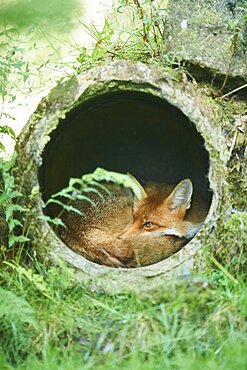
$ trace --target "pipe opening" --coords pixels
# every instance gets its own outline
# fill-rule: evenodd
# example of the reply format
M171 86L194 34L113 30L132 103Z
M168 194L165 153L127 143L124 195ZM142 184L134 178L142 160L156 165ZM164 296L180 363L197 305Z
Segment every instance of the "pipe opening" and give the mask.
M43 150L43 163L39 170L39 181L44 202L48 200L50 196L60 190L67 185L70 177L80 177L86 173L93 172L98 166L111 171L133 174L143 185L149 182L172 184L176 184L187 178L191 179L194 189L203 197L209 209L212 197L209 187L208 175L209 169L209 154L205 147L203 139L193 123L176 107L161 98L150 94L137 91L123 91L119 92L105 93L89 99L71 110L52 133L50 141ZM52 217L57 213L55 208L49 207L48 212Z

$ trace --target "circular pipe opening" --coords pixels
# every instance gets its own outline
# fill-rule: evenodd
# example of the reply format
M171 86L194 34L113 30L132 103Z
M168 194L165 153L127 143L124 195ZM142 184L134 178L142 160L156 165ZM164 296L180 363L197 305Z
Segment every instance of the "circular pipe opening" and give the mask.
M108 170L125 173L129 172L145 184L150 181L160 183L175 184L186 178L190 178L196 190L210 205L211 195L209 188L208 174L209 168L209 154L205 147L203 138L198 132L193 124L179 109L162 99L149 94L130 91L108 93L93 98L70 111L51 134L51 139L43 151L43 163L39 170L39 179L44 201L48 201L49 197L67 185L70 177L80 177L84 174L94 171L98 167L102 167Z
M39 179L44 201L48 201L49 197L67 185L70 177L81 177L84 173L92 172L98 167L102 167L108 170L125 173L129 172L144 184L151 182L165 184L177 184L185 178L191 178L194 189L206 200L209 209L211 198L208 179L209 163L209 154L205 148L204 141L192 122L177 108L165 100L146 93L135 91L125 91L121 92L107 93L92 98L71 110L52 133L50 141L43 151L43 163L39 171ZM60 210L54 205L49 207L48 212L51 216L56 216Z

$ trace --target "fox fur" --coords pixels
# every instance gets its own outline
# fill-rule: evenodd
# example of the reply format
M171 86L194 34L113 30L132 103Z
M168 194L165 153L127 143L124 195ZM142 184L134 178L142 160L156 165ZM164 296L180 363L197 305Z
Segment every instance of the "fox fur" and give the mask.
M112 184L106 185L111 193L104 193L104 200L94 194L90 197L96 203L96 208L86 201L77 201L74 205L82 212L83 216L71 212L64 215L63 220L67 228L60 229L60 237L70 248L93 262L112 267L125 267L130 268L151 265L169 257L178 251L195 236L200 229L208 211L208 204L200 195L193 191L192 181L185 179L176 186L165 184L161 185L155 184L148 185L145 190L140 184L142 196L139 200L134 197L131 190Z

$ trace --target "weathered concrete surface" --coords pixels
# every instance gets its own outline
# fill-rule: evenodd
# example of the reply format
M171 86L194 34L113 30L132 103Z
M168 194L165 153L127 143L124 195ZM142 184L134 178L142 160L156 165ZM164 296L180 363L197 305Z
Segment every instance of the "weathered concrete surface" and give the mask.
M198 265L197 260L204 261L203 246L213 233L212 228L217 222L221 205L219 201L227 192L225 180L228 151L221 129L214 106L189 84L181 84L173 80L171 76L161 70L149 67L141 63L133 63L125 61L117 61L88 71L78 76L73 76L61 82L43 99L20 135L18 144L16 148L17 154L16 182L24 196L21 200L30 208L30 228L29 235L32 240L32 245L39 255L48 260L56 261L60 258L66 261L77 269L78 277L94 289L101 289L112 292L126 291L136 291L158 285L163 286L168 280L190 274L193 268ZM99 94L122 91L124 90L144 92L164 99L179 109L189 118L203 138L210 156L209 181L213 196L212 204L204 226L194 239L181 250L170 258L150 266L133 269L118 269L101 266L91 262L73 252L61 241L43 218L43 201L40 193L38 177L38 170L42 163L42 154L51 134L56 128L60 120L64 118L65 114L80 104ZM228 206L227 201L223 206L226 211Z
M225 76L229 74L227 82L227 88L232 88L240 85L247 81L247 22L246 13L244 16L244 6L245 1L241 0L210 0L206 1L202 0L195 1L189 0L170 0L167 7L166 25L164 39L164 53L167 53L181 61L186 62L187 67L196 78L200 80L212 82L220 87L224 80Z

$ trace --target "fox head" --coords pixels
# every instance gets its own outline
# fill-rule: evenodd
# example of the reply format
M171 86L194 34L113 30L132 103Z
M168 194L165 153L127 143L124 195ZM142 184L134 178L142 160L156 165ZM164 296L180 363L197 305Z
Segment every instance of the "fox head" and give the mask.
M145 236L165 236L169 239L176 238L180 238L191 239L201 227L201 223L194 223L186 221L185 218L187 212L191 205L191 200L193 192L193 186L190 179L185 179L178 184L174 189L170 186L170 191L165 195L160 189L152 188L146 193L143 187L139 184L141 188L141 196L139 200L134 198L133 209L133 223L120 237L120 239L125 239L138 234Z

